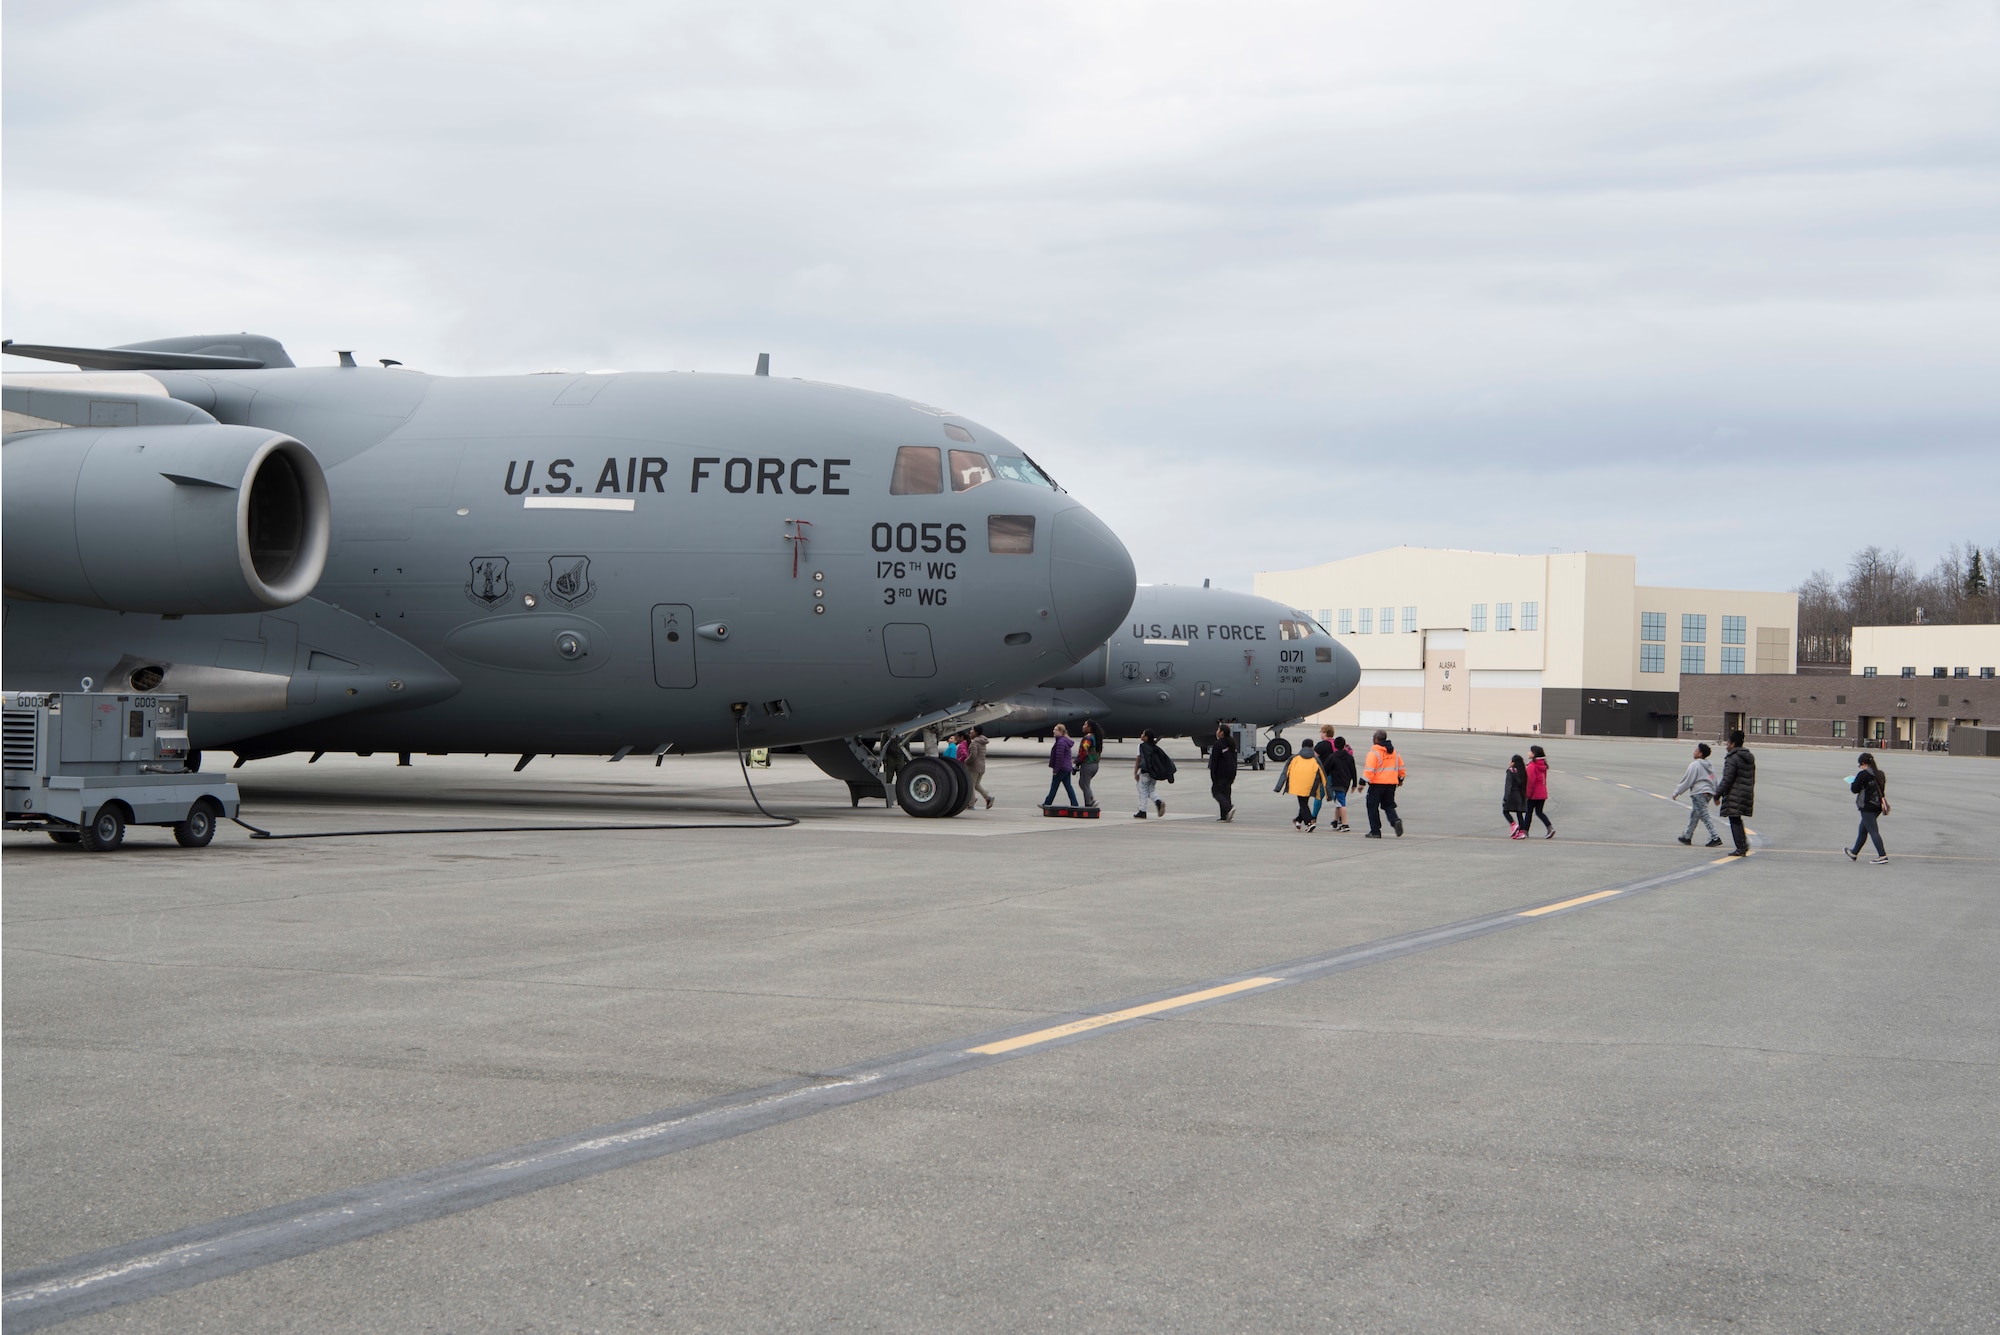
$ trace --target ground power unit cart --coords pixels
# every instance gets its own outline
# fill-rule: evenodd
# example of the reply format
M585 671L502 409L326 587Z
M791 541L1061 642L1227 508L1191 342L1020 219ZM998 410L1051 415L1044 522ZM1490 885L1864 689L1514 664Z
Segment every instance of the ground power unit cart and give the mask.
M184 695L4 691L4 829L45 831L57 843L78 845L90 851L109 851L121 844L128 824L169 825L182 847L204 847L213 839L218 821L237 816L241 797L235 784L188 768L187 699Z

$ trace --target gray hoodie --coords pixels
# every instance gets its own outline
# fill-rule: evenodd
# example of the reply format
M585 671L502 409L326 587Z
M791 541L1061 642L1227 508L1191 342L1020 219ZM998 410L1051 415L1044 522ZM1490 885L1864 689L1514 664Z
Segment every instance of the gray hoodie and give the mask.
M1684 792L1689 792L1693 795L1713 797L1716 791L1716 776L1711 761L1697 757L1690 765L1672 795L1677 798Z

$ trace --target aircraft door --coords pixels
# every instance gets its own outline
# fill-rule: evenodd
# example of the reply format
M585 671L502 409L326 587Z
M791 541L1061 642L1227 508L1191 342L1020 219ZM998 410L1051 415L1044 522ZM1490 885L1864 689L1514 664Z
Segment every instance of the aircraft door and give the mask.
M926 623L889 623L883 626L883 646L890 676L904 678L928 678L936 675L936 666L930 630Z
M1210 683L1206 681L1199 681L1194 684L1193 712L1198 715L1204 715L1208 712L1210 693Z
M656 683L660 688L685 689L697 686L697 674L693 610L689 604L660 604L653 607L651 615L652 639Z

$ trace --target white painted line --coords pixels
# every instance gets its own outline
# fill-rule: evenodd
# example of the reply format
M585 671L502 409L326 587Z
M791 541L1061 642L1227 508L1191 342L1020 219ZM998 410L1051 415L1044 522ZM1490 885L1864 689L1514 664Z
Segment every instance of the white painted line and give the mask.
M528 497L523 500L524 509L600 511L633 512L637 503L632 499L569 497Z

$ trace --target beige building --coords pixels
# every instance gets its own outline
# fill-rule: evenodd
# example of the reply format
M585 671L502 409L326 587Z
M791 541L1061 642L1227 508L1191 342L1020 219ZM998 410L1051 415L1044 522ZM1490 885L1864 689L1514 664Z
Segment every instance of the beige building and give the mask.
M1315 615L1362 665L1361 685L1344 702L1315 719L1345 727L1674 736L1681 730L1678 697L1682 675L1788 673L1796 671L1796 598L1795 594L1638 586L1634 556L1596 553L1519 555L1402 547L1297 570L1258 573L1254 591Z
M1908 625L1852 628L1851 674L1857 676L1918 678L1993 679L2000 662L2000 625Z

